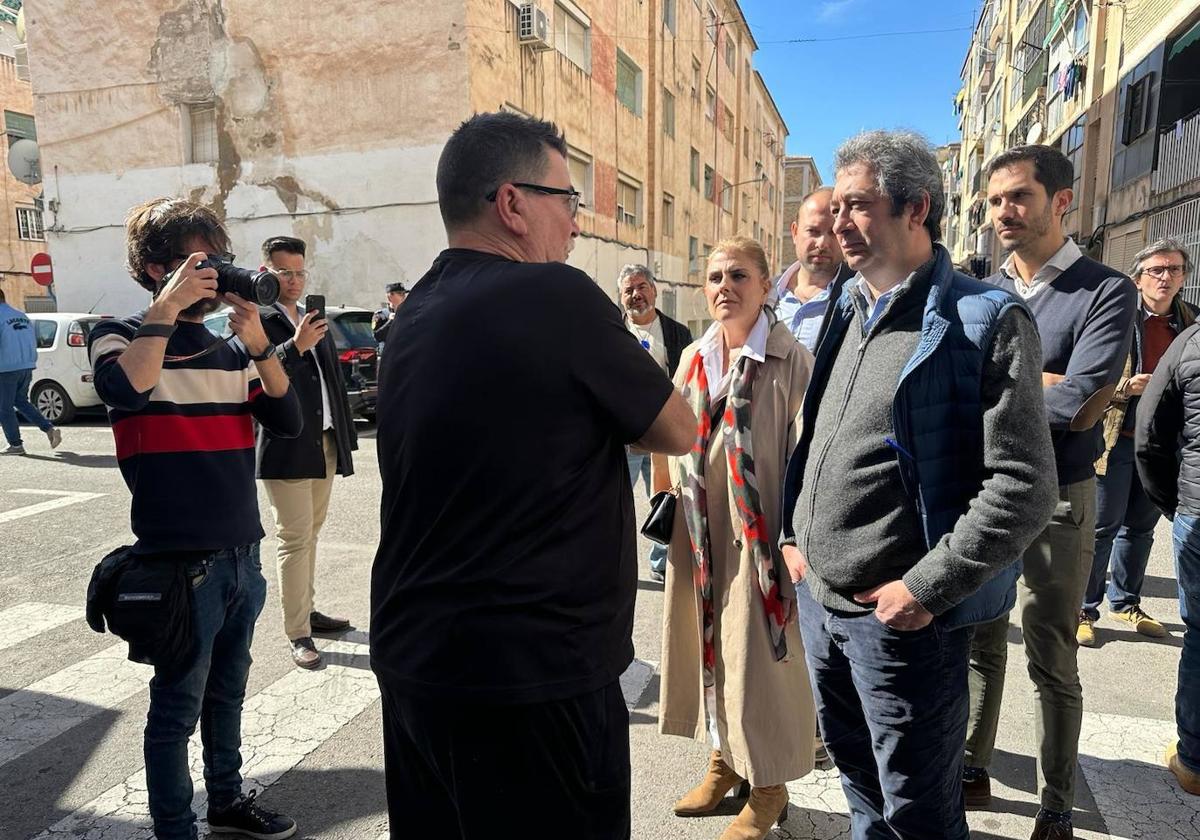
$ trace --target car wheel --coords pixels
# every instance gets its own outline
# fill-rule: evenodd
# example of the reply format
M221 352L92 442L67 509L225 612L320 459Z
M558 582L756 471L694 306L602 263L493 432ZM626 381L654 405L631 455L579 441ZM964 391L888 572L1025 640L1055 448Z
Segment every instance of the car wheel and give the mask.
M32 391L31 402L45 418L56 425L69 424L75 419L77 409L71 399L57 383L51 381L39 382Z

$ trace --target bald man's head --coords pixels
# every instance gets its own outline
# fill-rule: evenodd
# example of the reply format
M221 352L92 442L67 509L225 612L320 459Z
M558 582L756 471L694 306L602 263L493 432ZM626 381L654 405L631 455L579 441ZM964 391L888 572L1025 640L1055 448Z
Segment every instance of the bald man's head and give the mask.
M798 259L803 269L819 284L822 279L827 282L835 275L842 258L841 250L833 233L833 217L830 207L832 188L822 187L811 193L802 200L796 219L791 226L791 233Z

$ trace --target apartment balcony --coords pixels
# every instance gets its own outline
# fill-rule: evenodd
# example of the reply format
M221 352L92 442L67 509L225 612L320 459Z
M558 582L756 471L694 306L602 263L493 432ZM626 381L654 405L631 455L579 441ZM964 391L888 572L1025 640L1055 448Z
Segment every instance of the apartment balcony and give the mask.
M1190 117L1182 120L1160 132L1159 139L1158 164L1154 173L1153 184L1155 192L1164 192L1175 189L1200 178L1200 111Z

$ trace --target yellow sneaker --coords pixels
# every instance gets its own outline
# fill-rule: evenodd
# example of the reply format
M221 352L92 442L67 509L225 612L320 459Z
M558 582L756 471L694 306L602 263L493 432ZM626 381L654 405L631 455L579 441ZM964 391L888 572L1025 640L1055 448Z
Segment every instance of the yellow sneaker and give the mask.
M1200 774L1193 771L1183 765L1178 758L1178 743L1174 742L1167 749L1164 757L1164 761L1167 767L1175 776L1180 786L1186 792L1200 797Z
M1077 641L1080 646L1087 647L1096 647L1096 638L1094 628L1094 620L1081 612L1078 619L1077 636Z
M1135 605L1127 610L1119 612L1110 612L1110 618L1127 624L1140 634L1155 638L1162 638L1167 636L1167 632L1164 626L1144 612L1140 606Z

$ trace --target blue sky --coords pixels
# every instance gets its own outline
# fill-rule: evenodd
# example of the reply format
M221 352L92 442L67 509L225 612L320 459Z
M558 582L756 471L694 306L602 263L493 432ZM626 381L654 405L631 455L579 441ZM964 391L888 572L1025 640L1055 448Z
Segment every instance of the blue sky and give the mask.
M787 147L789 155L812 155L826 184L832 180L832 155L842 139L867 128L910 128L921 132L937 145L959 138L951 102L960 85L959 73L979 6L979 0L739 0L760 47L753 60L772 93L790 131ZM771 44L767 42L807 38L843 38L877 33L954 28L962 31L915 35L796 44Z

